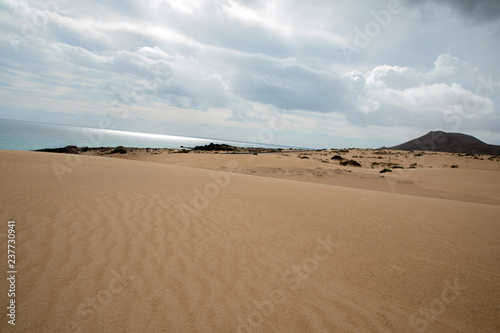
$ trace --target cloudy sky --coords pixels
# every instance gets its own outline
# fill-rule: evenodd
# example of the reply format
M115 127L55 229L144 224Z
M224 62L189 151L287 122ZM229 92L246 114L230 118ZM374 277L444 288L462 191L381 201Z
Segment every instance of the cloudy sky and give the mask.
M496 0L335 0L153 0L149 1L137 0L0 0L0 118L22 119L96 127L109 126L125 130L217 138L319 148L344 147L375 147L398 144L436 129L470 134L490 143L500 144L500 1Z

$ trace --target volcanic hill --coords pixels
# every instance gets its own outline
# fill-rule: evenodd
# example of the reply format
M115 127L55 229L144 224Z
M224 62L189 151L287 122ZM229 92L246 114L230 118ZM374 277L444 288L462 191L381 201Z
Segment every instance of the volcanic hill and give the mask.
M500 155L500 146L488 144L472 136L459 133L449 133L441 131L430 131L430 132L418 138L409 141L402 144L387 148L385 149L400 150L415 150L436 151L454 153L483 154L494 155Z

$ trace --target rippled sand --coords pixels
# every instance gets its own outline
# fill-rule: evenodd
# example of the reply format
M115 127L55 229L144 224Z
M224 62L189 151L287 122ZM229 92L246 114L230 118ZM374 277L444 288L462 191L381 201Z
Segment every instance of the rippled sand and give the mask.
M494 203L499 197L498 177L488 183L487 171L440 169L441 175L424 168L406 178L390 175L419 193L413 196L392 191L341 187L327 182L255 176L244 171L253 168L301 168L295 164L249 165L250 155L209 157L219 162L201 169L179 159L176 165L110 158L29 152L0 151L1 202L0 219L0 240L6 262L7 220L16 220L17 278L16 327L7 324L7 282L0 293L4 310L0 328L2 332L488 332L500 330L500 205ZM459 198L440 199L437 195L425 195L430 192L455 193ZM458 171L455 188L450 171ZM477 189L469 198L465 195L469 188ZM321 163L294 158L298 163ZM380 177L378 173L367 169L366 174Z

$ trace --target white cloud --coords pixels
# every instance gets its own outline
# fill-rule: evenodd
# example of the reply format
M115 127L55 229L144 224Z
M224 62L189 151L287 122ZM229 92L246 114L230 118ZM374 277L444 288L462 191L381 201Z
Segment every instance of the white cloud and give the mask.
M371 100L371 104L380 106L373 109L384 108L406 112L426 114L433 112L449 114L459 114L465 117L476 117L493 114L495 110L495 103L491 98L477 94L474 90L465 89L463 85L470 87L477 86L477 75L472 67L464 61L446 54L441 54L434 64L434 68L427 72L419 72L412 68L386 65L378 66L365 75L365 86L360 89L358 84L359 97L362 101ZM355 78L359 80L359 75Z
M5 79L0 85L1 102L8 106L34 109L42 105L49 111L69 110L76 113L87 108L93 114L107 114L112 103L118 102L132 108L131 117L139 116L144 119L180 122L202 126L198 119L210 119L210 126L258 128L269 116L269 110L289 112L292 130L313 135L336 132L351 137L348 133L358 133L367 128L373 129L370 135L388 136L381 128L401 133L409 129L446 128L445 115L457 115L466 121L461 126L476 130L499 131L497 105L500 101L496 82L500 77L500 70L496 56L500 43L499 34L484 33L479 23L464 25L460 15L439 16L444 7L454 6L448 0L426 1L425 9L414 2L403 1L403 12L392 17L390 24L348 63L342 55L340 45L351 41L354 27L364 27L373 18L370 13L386 9L387 2L363 0L354 4L346 0L305 2L293 0L213 1L145 1L68 2L47 10L24 1L0 0L0 27L9 33L0 35L0 72ZM46 18L31 35L25 35L26 27L33 24L35 15ZM16 52L7 36L20 36ZM495 83L477 90L482 77ZM465 2L460 2L461 14L466 6ZM71 99L79 107L70 107Z
M407 111L424 113L431 112L438 112L452 114L461 114L466 116L491 114L495 112L495 106L491 99L477 95L464 89L461 85L455 83L450 85L442 84L423 85L402 90L388 88L376 89L372 89L369 96L384 105L393 106Z

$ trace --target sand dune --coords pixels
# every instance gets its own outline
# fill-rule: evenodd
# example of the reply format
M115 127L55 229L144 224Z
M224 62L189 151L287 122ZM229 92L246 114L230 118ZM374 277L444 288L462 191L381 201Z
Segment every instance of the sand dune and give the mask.
M2 332L493 332L500 330L500 205L495 205L341 187L317 183L230 173L243 165L238 159L250 157L212 157L225 169L212 170L150 162L44 153L0 151L1 203L1 248L6 248L7 220L16 220L18 260L17 317L15 328L8 324L5 314L0 326ZM437 177L446 183L439 175L428 176L421 171L408 180L416 182L422 177ZM4 305L8 303L5 283L1 298ZM498 187L486 195L489 199L498 195ZM266 167L279 168L271 159ZM295 158L298 162L317 163Z
M227 163L234 163L239 166L232 171L239 173L347 187L454 200L500 205L500 163L498 158L488 159L488 156L461 156L454 154L431 152L424 152L422 156L404 151L376 155L377 150L351 149L348 153L341 155L346 159L354 159L361 163L362 167L340 166L338 161L330 160L335 152L325 151L301 153L292 152L251 155L217 154L201 154L197 153L181 154L153 154L132 152L124 155L106 155L112 157L199 168L219 170L226 170ZM391 173L380 174L381 169L390 164L404 166L404 169L393 169ZM409 168L413 163L416 168ZM374 167L372 163L380 163Z

